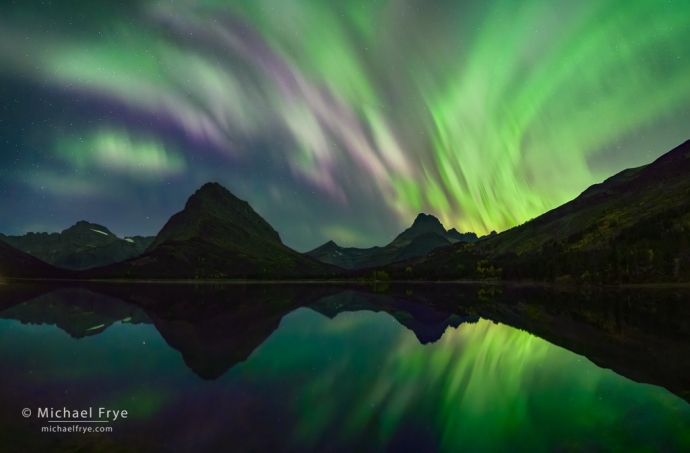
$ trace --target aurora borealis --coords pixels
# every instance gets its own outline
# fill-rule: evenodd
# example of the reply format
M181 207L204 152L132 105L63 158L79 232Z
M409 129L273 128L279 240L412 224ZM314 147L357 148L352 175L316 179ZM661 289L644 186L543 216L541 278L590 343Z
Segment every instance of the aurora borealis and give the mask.
M0 203L3 207L0 231L9 234L63 229L81 219L104 224L119 235L154 234L201 184L214 179L248 202L279 231L286 244L303 252L331 239L348 246L384 245L420 212L436 214L446 227L482 234L520 224L578 195L584 189L623 169L643 165L690 137L690 3L684 0L657 2L645 0L488 0L466 1L169 0L81 1L7 1L0 6Z

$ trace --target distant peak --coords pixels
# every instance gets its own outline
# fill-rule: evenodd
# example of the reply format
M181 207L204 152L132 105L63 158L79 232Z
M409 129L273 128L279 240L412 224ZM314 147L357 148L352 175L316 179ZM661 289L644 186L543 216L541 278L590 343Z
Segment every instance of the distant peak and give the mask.
M427 232L434 232L440 235L445 235L446 231L439 219L432 215L429 214L419 213L415 219L412 225L397 236L393 241L394 244L401 241L404 243L408 243L415 238L415 237Z
M441 223L438 218L437 219L434 215L421 213L419 214L418 214L413 223L413 227L414 225L427 224L436 224L441 225Z
M80 220L72 226L62 232L69 231L87 229L93 230L106 235L112 234L109 229L102 225L89 222L84 220Z
M342 248L336 244L333 240L329 240L329 241L318 247L317 248L317 249L328 250L332 251L335 250L339 250Z
M76 222L74 226L88 226L88 227L96 225L98 225L84 220L79 220L81 221Z
M456 228L452 228L446 232L446 237L461 241L468 242L477 242L478 236L473 232L467 232L463 233L459 232Z

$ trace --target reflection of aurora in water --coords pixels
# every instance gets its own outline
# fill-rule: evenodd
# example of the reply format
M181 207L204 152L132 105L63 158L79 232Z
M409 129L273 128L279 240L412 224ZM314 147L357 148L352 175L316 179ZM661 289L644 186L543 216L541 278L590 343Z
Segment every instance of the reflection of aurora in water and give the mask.
M431 426L427 442L445 451L454 451L460 446L488 450L550 450L559 447L579 449L587 445L628 446L627 451L640 451L665 445L664 439L690 448L690 406L661 388L636 384L608 370L601 369L585 359L520 330L483 320L476 324L463 324L457 329L449 328L441 340L431 345L420 345L413 333L400 326L387 315L367 312L342 314L329 321L304 309L285 317L281 328L240 369L244 378L264 380L268 375L286 382L285 392L295 392L300 440L312 446L353 442L364 435L374 437L382 446L402 435L412 426Z
M21 325L15 320L0 320L0 359L5 365L3 379L7 386L0 390L0 420L12 423L0 428L0 434L29 429L16 421L15 409L28 405L121 406L131 411L131 419L118 425L113 439L121 444L154 445L160 450L205 452L234 445L238 451L279 446L281 451L399 451L402 445L413 451L581 451L588 448L627 451L686 451L690 446L690 405L661 388L637 384L570 352L523 331L484 320L448 329L438 342L425 345L387 313L344 312L331 319L304 307L283 317L280 327L246 360L215 381L205 381L192 374L176 351L172 350L150 324L133 325L116 322L100 335L74 340L53 326Z

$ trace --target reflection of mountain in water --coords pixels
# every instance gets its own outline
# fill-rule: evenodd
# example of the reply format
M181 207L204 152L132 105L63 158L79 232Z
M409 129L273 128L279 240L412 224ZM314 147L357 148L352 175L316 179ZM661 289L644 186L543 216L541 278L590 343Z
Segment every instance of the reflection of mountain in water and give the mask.
M433 343L439 340L443 335L448 327L457 328L463 323L475 323L481 318L477 315L461 316L451 313L437 310L427 305L398 298L375 294L369 294L347 289L335 295L324 297L308 307L332 319L341 312L369 311L378 312L383 311L391 315L402 325L414 332L421 344Z
M202 378L212 380L221 376L236 364L243 361L277 329L283 316L296 308L300 304L296 298L273 291L244 291L239 298L229 290L227 305L204 316L191 320L178 319L175 315L159 315L149 311L154 324L167 343L173 348L181 352L186 365Z
M278 285L138 285L110 285L103 287L102 291L143 306L155 326L170 347L180 351L187 366L204 379L213 380L223 375L236 364L243 361L277 329L283 316L297 308L340 290L333 287L313 285L297 285L286 287Z
M170 347L180 351L187 366L204 379L217 379L236 364L245 360L279 327L282 317L299 307L305 306L330 318L342 313L364 310L387 313L414 333L422 344L438 341L449 327L458 328L462 323L475 322L481 317L522 329L588 358L601 367L605 367L636 381L663 386L686 399L690 399L690 307L682 293L629 291L580 294L530 288L507 290L469 286L439 285L429 288L417 286L412 290L393 287L386 295L369 292L365 288L307 285L182 285L129 284L83 285L78 288L0 285L0 307L10 307L0 313L0 318L17 320L26 323L55 325L77 338L100 333L117 321L153 323Z
M24 324L42 324L55 325L76 339L100 333L118 321L135 323L150 323L148 318L141 308L124 302L119 299L98 294L83 288L65 288L46 293L38 296L29 301L20 303L0 312L0 319L15 319Z
M18 320L23 323L55 325L75 338L98 334L117 321L152 323L170 346L181 352L186 365L202 378L212 380L220 377L236 364L243 361L277 329L283 316L301 306L306 306L331 318L339 313L364 310L389 313L404 326L413 331L422 344L437 341L449 326L456 328L463 322L477 322L479 316L461 317L450 313L438 311L425 305L375 294L369 294L332 287L308 286L292 286L288 288L275 285L266 286L204 285L195 286L179 285L110 285L98 287L57 289L16 305L0 313L0 318ZM105 291L114 295L103 295Z

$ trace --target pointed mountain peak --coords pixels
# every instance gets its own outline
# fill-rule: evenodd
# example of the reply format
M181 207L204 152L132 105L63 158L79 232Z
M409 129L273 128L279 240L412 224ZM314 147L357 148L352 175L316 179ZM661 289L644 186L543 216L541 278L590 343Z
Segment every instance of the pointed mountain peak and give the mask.
M209 225L218 224L233 225L242 229L247 233L274 242L282 244L279 234L245 201L238 198L220 184L214 182L205 184L194 193L188 200L183 211L173 216L159 234L148 250L153 249L166 240L179 240L189 237L202 220ZM218 238L222 243L222 238Z
M247 202L238 198L227 189L218 183L214 182L210 182L205 184L194 193L188 200L185 206L185 209L189 209L202 206L210 208L214 205L218 205L227 207L232 205L237 206L249 206Z
M442 226L442 225L438 218L430 214L419 213L415 219L413 223L412 227L424 225L424 226L437 225Z
M420 213L415 219L412 225L408 230L408 231L416 234L420 234L424 232L431 231L438 233L437 234L443 235L447 232L444 227L438 218L433 215L429 214Z
M328 253L341 250L341 247L336 244L333 240L329 240L329 241L314 249L309 251L310 252L306 252L307 255L314 253Z
M416 237L427 232L433 232L439 235L444 236L447 232L439 220L439 219L434 216L429 214L420 213L415 219L411 227L408 228L398 235L389 246L393 244L397 246L406 245Z

